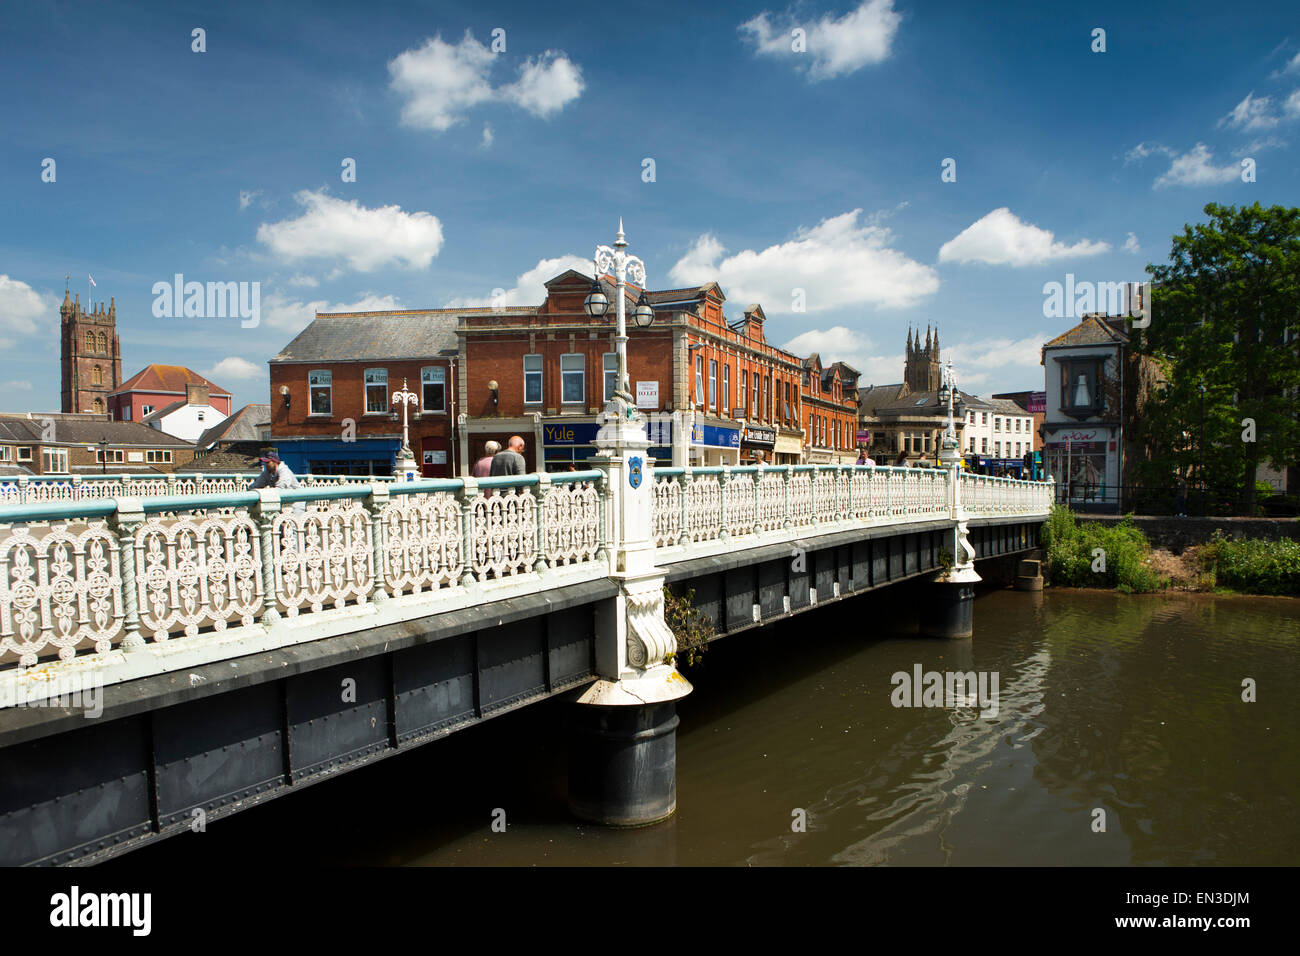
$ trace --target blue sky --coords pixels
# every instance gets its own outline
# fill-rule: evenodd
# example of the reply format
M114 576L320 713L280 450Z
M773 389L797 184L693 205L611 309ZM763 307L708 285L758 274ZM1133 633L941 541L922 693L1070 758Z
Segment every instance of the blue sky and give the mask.
M1300 16L1290 4L973 4L846 0L792 5L450 3L145 5L37 2L5 5L0 177L0 411L58 410L58 309L67 273L74 292L116 297L126 376L153 362L190 365L235 393L237 403L267 400L266 362L320 309L440 307L540 300L540 282L612 240L620 217L655 289L719 280L734 315L753 300L763 303L771 341L857 365L868 382L899 382L907 325L937 324L963 389L979 393L1043 387L1037 346L1075 321L1044 316L1044 283L1140 281L1147 262L1167 259L1170 239L1209 202L1293 205L1300 194ZM155 317L153 285L179 272L189 281L259 282L260 324L245 329L237 318ZM956 182L940 181L944 159L955 159ZM344 159L355 159L355 183L341 179ZM1254 182L1242 181L1242 159L1254 160ZM1105 29L1105 52L1093 52L1095 28ZM203 28L206 51L194 52L193 29ZM54 182L41 180L45 159L54 159Z

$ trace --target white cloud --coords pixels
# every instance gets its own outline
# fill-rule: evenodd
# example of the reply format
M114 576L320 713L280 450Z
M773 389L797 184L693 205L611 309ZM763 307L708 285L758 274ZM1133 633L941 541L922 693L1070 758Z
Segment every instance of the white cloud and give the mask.
M1291 118L1300 117L1300 87L1290 94L1283 104L1283 109L1286 115Z
M403 306L394 296L366 293L354 303L331 303L324 299L307 302L291 299L278 292L271 292L262 302L262 320L265 325L295 333L300 331L313 321L317 312L355 312L400 310Z
M520 78L514 83L501 87L498 92L502 98L523 108L534 115L544 118L562 109L566 104L579 97L584 87L580 68L566 57L562 52L548 50L540 57L536 59L529 57L520 69Z
M1252 90L1227 116L1219 120L1218 125L1249 131L1257 131L1271 128L1277 125L1278 117L1272 113L1271 98L1267 96L1255 98Z
M1266 149L1286 147L1287 142L1274 136L1266 136L1253 140L1244 146L1233 149L1232 154L1239 158L1252 155Z
M1213 154L1203 143L1198 143L1190 152L1173 157L1170 169L1156 179L1154 185L1157 188L1173 185L1196 186L1225 183L1236 179L1240 173L1240 168L1234 164L1216 168L1213 164Z
M314 277L302 274L297 274L288 279L289 285L297 287L318 287L319 281Z
M1166 155L1173 155L1174 151L1168 147L1157 144L1148 144L1144 142L1134 147L1125 154L1125 165L1143 160L1148 156L1156 153L1160 153Z
M888 246L893 234L881 225L859 222L861 208L823 221L813 228L801 228L791 240L758 251L747 249L724 258L725 247L711 234L701 235L669 272L670 279L682 285L695 285L717 280L731 301L761 303L767 315L794 314L795 289L804 290L806 312L813 313L847 306L904 307L914 305L937 290L940 282L935 270Z
M838 361L845 362L862 373L861 384L883 384L901 380L904 361L904 355L883 355L876 353L874 343L857 331L843 326L836 326L823 330L810 330L799 335L780 347L804 357L814 352L820 353L823 365Z
M261 196L261 190L240 190L239 195L239 209L242 211L246 209Z
M902 16L893 9L893 0L865 0L856 9L835 20L828 14L810 24L798 22L789 14L780 16L780 26L774 26L770 14L765 10L738 27L759 54L796 57L796 63L805 56L811 60L807 75L815 81L852 73L861 68L887 59ZM797 53L792 31L798 27L805 31L806 51Z
M594 271L594 261L573 255L565 255L556 258L542 259L535 266L516 278L514 286L507 290L501 287L501 294L482 297L464 297L451 299L446 304L445 308L475 308L499 306L540 305L546 298L545 282L571 268L590 276Z
M519 77L515 82L494 88L489 76L498 58L486 45L478 42L468 30L457 45L446 43L438 34L425 41L424 45L401 53L388 64L392 89L404 99L400 119L403 125L441 132L462 121L466 113L475 106L496 100L515 104L540 117L550 116L580 95L584 87L580 68L561 51L548 50L538 58L529 57L519 68Z
M33 385L30 381L24 380L9 380L0 382L0 391L8 392L9 391L32 391Z
M482 149L487 149L491 147L494 141L494 135L493 130L490 124L485 123L483 127L482 136L480 145Z
M1081 240L1071 246L1055 240L1054 233L1022 221L1005 206L987 214L942 246L939 253L939 261L964 263L979 262L995 265L1025 266L1043 263L1055 259L1096 255L1110 250L1109 244L1102 241Z
M34 334L41 328L51 328L56 319L59 302L56 297L40 294L25 282L0 273L0 331L26 335Z
M959 388L967 393L988 395L994 392L1009 391L1030 384L1040 388L1044 374L1041 364L1041 346L1050 337L1045 332L1038 332L1017 340L1003 337L993 338L981 338L977 342L943 346L944 358L953 362Z
M1293 73L1300 72L1300 53L1296 53L1283 69L1283 72L1288 73Z
M428 212L405 213L396 205L373 208L362 207L357 200L346 201L329 196L323 189L317 192L301 191L295 197L306 211L296 219L260 224L256 238L287 262L309 258L342 258L354 269L365 272L396 263L417 269L427 268L442 247L443 237L441 222Z
M268 370L264 367L236 356L229 356L216 363L212 369L204 373L205 377L215 381L223 379L248 379L266 375Z
M1123 251L1133 253L1140 253L1140 246L1135 233L1130 231L1127 235L1126 239L1122 247Z
M423 46L401 53L388 64L392 89L405 99L401 113L402 125L442 131L460 121L462 113L479 103L492 99L493 91L488 76L495 56L489 48L475 40L468 30L459 43L453 46L441 40L440 34L428 39Z

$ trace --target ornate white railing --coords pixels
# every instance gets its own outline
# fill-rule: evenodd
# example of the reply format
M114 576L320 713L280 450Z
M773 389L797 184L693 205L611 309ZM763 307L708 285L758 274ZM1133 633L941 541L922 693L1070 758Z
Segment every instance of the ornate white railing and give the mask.
M222 494L0 507L0 665L30 666L56 651L61 659L186 636L358 604L587 564L596 576L608 573L604 472L592 471L555 475L338 485L279 492L238 491Z
M247 490L256 478L256 474L216 473L207 474L177 473L140 476L121 474L57 476L22 476L0 480L0 505L89 501L125 497L153 497L173 495L218 494ZM303 475L298 480L306 487L330 486L393 481L390 476L323 476Z
M948 472L937 469L811 465L807 466L754 466L658 469L655 473L653 531L656 547L670 547L791 529L798 530L850 522L896 523L950 516Z
M534 589L610 573L609 553L616 551L606 471L406 482L323 481L298 490L252 492L228 486L213 494L200 475L80 483L93 497L0 507L0 668L32 665L53 655L66 659L238 627L437 592L461 593L466 601L479 600L466 588L519 581ZM869 525L896 525L956 518L946 470L831 465L653 470L649 530L665 564L692 556ZM1047 516L1052 500L1051 484L961 474L959 512L966 517ZM163 486L183 494L138 497L118 490L149 491Z

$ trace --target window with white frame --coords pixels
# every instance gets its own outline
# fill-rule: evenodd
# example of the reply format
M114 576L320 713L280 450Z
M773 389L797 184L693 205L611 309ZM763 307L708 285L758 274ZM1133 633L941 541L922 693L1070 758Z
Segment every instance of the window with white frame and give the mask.
M523 356L524 386L525 391L524 400L525 404L540 404L543 400L543 362L541 354L527 354Z
M987 437L983 437L981 441L981 453L987 455L988 453L989 440Z
M12 460L13 451L12 446L4 445L0 445L0 462L7 462Z
M315 415L332 415L332 372L328 370L314 370L308 372L309 396L309 413Z
M146 463L172 463L172 450L146 450Z
M446 368L441 365L421 368L421 407L424 412L443 412L446 408Z
M617 373L617 353L603 353L602 358L603 383L603 397L606 402L613 397L618 388Z
M142 417L147 416L153 412L154 408L152 405L144 404L141 410Z
M16 461L21 462L31 462L33 459L33 449L29 446L16 447Z
M695 380L696 402L697 406L703 406L704 401L703 384L703 364L704 360L702 355L697 353L696 358Z
M121 463L125 461L125 454L123 450L119 449L96 449L95 454L95 459L96 463Z
M716 409L717 405L717 394L718 364L717 360L710 360L709 379L709 407Z
M722 412L727 415L730 415L731 407L731 398L730 387L731 383L730 370L731 367L728 361L723 367L723 387Z
M42 471L47 474L57 473L62 474L68 473L68 453L66 449L44 448L42 452Z
M996 416L994 418L994 432L1001 432L1001 418Z
M566 353L561 356L561 372L562 402L568 404L582 404L585 399L585 356L580 353Z
M738 395L739 405L743 408L748 400L749 390L749 371L746 369L742 371L741 387Z
M388 409L388 380L387 369L381 368L372 368L364 370L365 398L367 413L386 413Z

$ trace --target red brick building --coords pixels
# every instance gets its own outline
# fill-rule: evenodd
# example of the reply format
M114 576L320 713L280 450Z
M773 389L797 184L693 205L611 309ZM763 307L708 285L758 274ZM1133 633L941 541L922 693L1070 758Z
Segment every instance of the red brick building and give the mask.
M230 414L232 406L232 394L189 368L175 365L150 364L115 389L107 397L109 413L114 420L140 422L156 411L178 403L183 405L191 395L190 386L206 386L208 403L224 418Z
M416 403L406 406L411 448L426 477L444 477L458 472L452 424L456 411L456 310L407 310L390 312L322 313L270 362L271 440L284 461L297 474L391 474L402 442L402 408L392 396L403 389L416 395Z
M662 465L738 463L761 451L768 462L798 463L805 460L804 401L812 401L818 426L827 428L823 460L855 460L856 389L843 384L849 368L837 365L824 383L820 368L815 383L799 357L766 343L762 306L751 305L740 321L728 324L723 313L724 294L715 282L698 287L646 292L656 316L650 329L636 329L630 317L642 290L627 287L629 385L642 412L650 418L651 455ZM540 306L461 312L458 329L460 369L459 401L465 413L460 434L461 460L468 463L481 454L485 440L524 436L529 467L541 459L550 470L581 464L593 453L600 409L616 387L615 286L608 276L600 281L610 304L604 320L593 320L582 309L592 278L571 270L547 282L547 298Z

